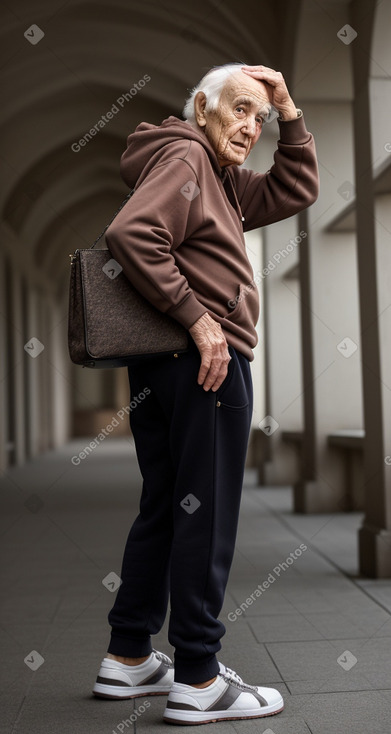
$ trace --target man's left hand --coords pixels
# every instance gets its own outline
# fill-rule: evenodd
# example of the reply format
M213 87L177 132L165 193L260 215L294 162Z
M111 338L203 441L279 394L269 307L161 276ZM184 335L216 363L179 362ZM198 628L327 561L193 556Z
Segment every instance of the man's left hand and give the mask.
M252 77L269 85L272 90L272 95L271 104L278 110L280 117L286 120L295 119L297 116L297 109L289 93L283 76L281 73L263 65L253 66L246 65L242 67L242 71Z

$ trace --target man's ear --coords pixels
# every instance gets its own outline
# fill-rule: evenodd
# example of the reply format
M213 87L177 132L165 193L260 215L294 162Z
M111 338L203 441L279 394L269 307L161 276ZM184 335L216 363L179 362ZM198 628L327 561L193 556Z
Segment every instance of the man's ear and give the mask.
M205 113L206 99L205 93L201 91L196 94L194 101L195 118L198 124L203 129L206 125Z

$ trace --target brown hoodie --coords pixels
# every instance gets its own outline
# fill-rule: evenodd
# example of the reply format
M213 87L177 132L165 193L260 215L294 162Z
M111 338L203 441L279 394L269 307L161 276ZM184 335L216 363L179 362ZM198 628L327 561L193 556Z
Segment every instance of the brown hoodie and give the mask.
M252 349L257 343L256 325L259 314L259 299L252 268L247 256L243 232L264 226L291 216L313 203L318 196L318 171L313 137L306 129L303 116L291 121L279 121L280 137L273 165L268 173L259 173L233 165L222 169L212 147L203 132L196 130L188 123L171 115L158 126L142 122L128 138L126 150L121 157L120 170L124 181L136 191L107 230L106 237L108 248L134 286L158 309L176 319L187 329L206 312L220 323L228 342L252 361L254 357Z

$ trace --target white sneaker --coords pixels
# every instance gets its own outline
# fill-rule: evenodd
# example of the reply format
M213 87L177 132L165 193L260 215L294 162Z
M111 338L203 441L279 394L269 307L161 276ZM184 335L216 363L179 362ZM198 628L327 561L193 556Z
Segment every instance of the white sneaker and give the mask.
M220 663L220 673L211 685L203 689L196 688L192 686L174 682L168 697L167 705L164 714L164 721L177 724L200 724L213 723L220 720L232 720L264 717L278 713L284 709L284 703L281 694L274 688L259 687L247 685L235 672Z
M164 695L169 693L174 680L174 667L170 658L162 653L153 650L147 660L137 666L130 666L108 658L103 659L96 682L92 691L98 697L114 699L128 699L148 695Z

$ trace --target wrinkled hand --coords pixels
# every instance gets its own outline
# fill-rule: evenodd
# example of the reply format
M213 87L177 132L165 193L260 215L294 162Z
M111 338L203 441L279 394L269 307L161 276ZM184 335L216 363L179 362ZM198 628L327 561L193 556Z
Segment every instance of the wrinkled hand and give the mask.
M214 393L218 389L226 377L228 370L228 365L231 357L228 351L228 345L220 324L210 317L208 313L204 313L190 328L189 331L201 355L201 364L197 380L199 385L203 385L203 389L207 391L211 388Z
M244 65L241 70L250 76L266 83L272 88L272 97L271 102L275 108L279 111L281 117L286 120L297 118L297 110L287 88L283 75L279 72L262 65L254 66Z

